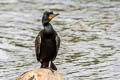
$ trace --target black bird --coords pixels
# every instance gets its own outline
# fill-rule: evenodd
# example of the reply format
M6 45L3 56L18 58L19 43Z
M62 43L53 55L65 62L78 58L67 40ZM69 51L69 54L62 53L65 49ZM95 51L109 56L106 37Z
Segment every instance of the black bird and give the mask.
M42 31L40 31L36 38L35 43L35 47L37 60L41 63L41 68L49 68L53 70L57 70L57 69L54 63L53 62L55 59L57 55L59 47L60 47L60 38L57 33L53 28L51 24L49 22L56 16L60 14L55 14L52 12L46 12L48 11L44 12L42 19L42 24L44 28Z

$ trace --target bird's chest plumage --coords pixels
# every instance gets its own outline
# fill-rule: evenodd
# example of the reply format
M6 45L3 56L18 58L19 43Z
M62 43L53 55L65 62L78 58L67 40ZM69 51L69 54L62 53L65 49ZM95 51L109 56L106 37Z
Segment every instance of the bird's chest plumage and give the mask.
M41 38L41 53L42 59L47 60L54 58L54 55L58 54L56 52L56 45L55 36L53 35L48 35L50 36L47 35L43 35L45 36Z

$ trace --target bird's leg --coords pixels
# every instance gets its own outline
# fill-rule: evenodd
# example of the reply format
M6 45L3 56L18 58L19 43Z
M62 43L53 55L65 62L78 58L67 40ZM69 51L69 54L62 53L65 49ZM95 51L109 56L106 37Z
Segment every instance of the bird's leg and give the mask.
M41 68L45 68L49 67L49 62L42 62L41 64Z
M53 73L54 71L51 66L52 62L53 61L48 61L50 62L42 62L41 64L41 68L45 68L50 69Z
M51 60L49 63L49 69L51 66Z
M52 61L50 61L49 64L49 68L53 73L54 71L51 67Z
M57 70L57 68L53 62L51 60L51 67L53 70Z

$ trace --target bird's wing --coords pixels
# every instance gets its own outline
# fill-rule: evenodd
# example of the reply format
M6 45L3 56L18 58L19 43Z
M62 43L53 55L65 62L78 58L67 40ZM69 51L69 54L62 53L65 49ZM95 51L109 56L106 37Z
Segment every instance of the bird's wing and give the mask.
M55 38L56 42L56 48L57 54L60 46L60 38L57 34L56 36L56 40Z
M60 46L60 38L57 34L55 39L56 43L56 53L53 58L54 61L56 57Z
M37 60L40 61L40 51L41 41L41 37L39 33L35 40L35 48Z

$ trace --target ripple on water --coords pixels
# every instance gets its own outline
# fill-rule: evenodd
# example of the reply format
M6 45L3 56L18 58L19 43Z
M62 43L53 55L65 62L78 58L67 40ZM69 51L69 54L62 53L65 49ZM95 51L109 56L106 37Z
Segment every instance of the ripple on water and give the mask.
M51 0L53 1L45 0L0 0L0 73L0 79L4 80L8 80L21 74L26 71L36 68L40 68L40 64L36 62L35 55L34 42L35 38L40 30L43 28L41 22L42 13L47 10L51 10L55 12L56 13L60 13L60 15L54 19L51 23L54 25L54 29L60 34L61 38L61 45L58 56L57 57L55 61L55 63L58 67L58 71L62 73L65 79L66 80L119 80L120 78L120 69L119 71L120 63L119 65L120 59L119 60L120 53L119 55L120 51L119 49L120 45L120 34L119 36L120 30L119 24L120 20L120 8L119 10L120 5L120 1L116 0L92 0L94 1L86 0Z
M1 58L0 56L0 61L4 61L5 60L6 61L9 57L4 51L0 50L0 54Z

